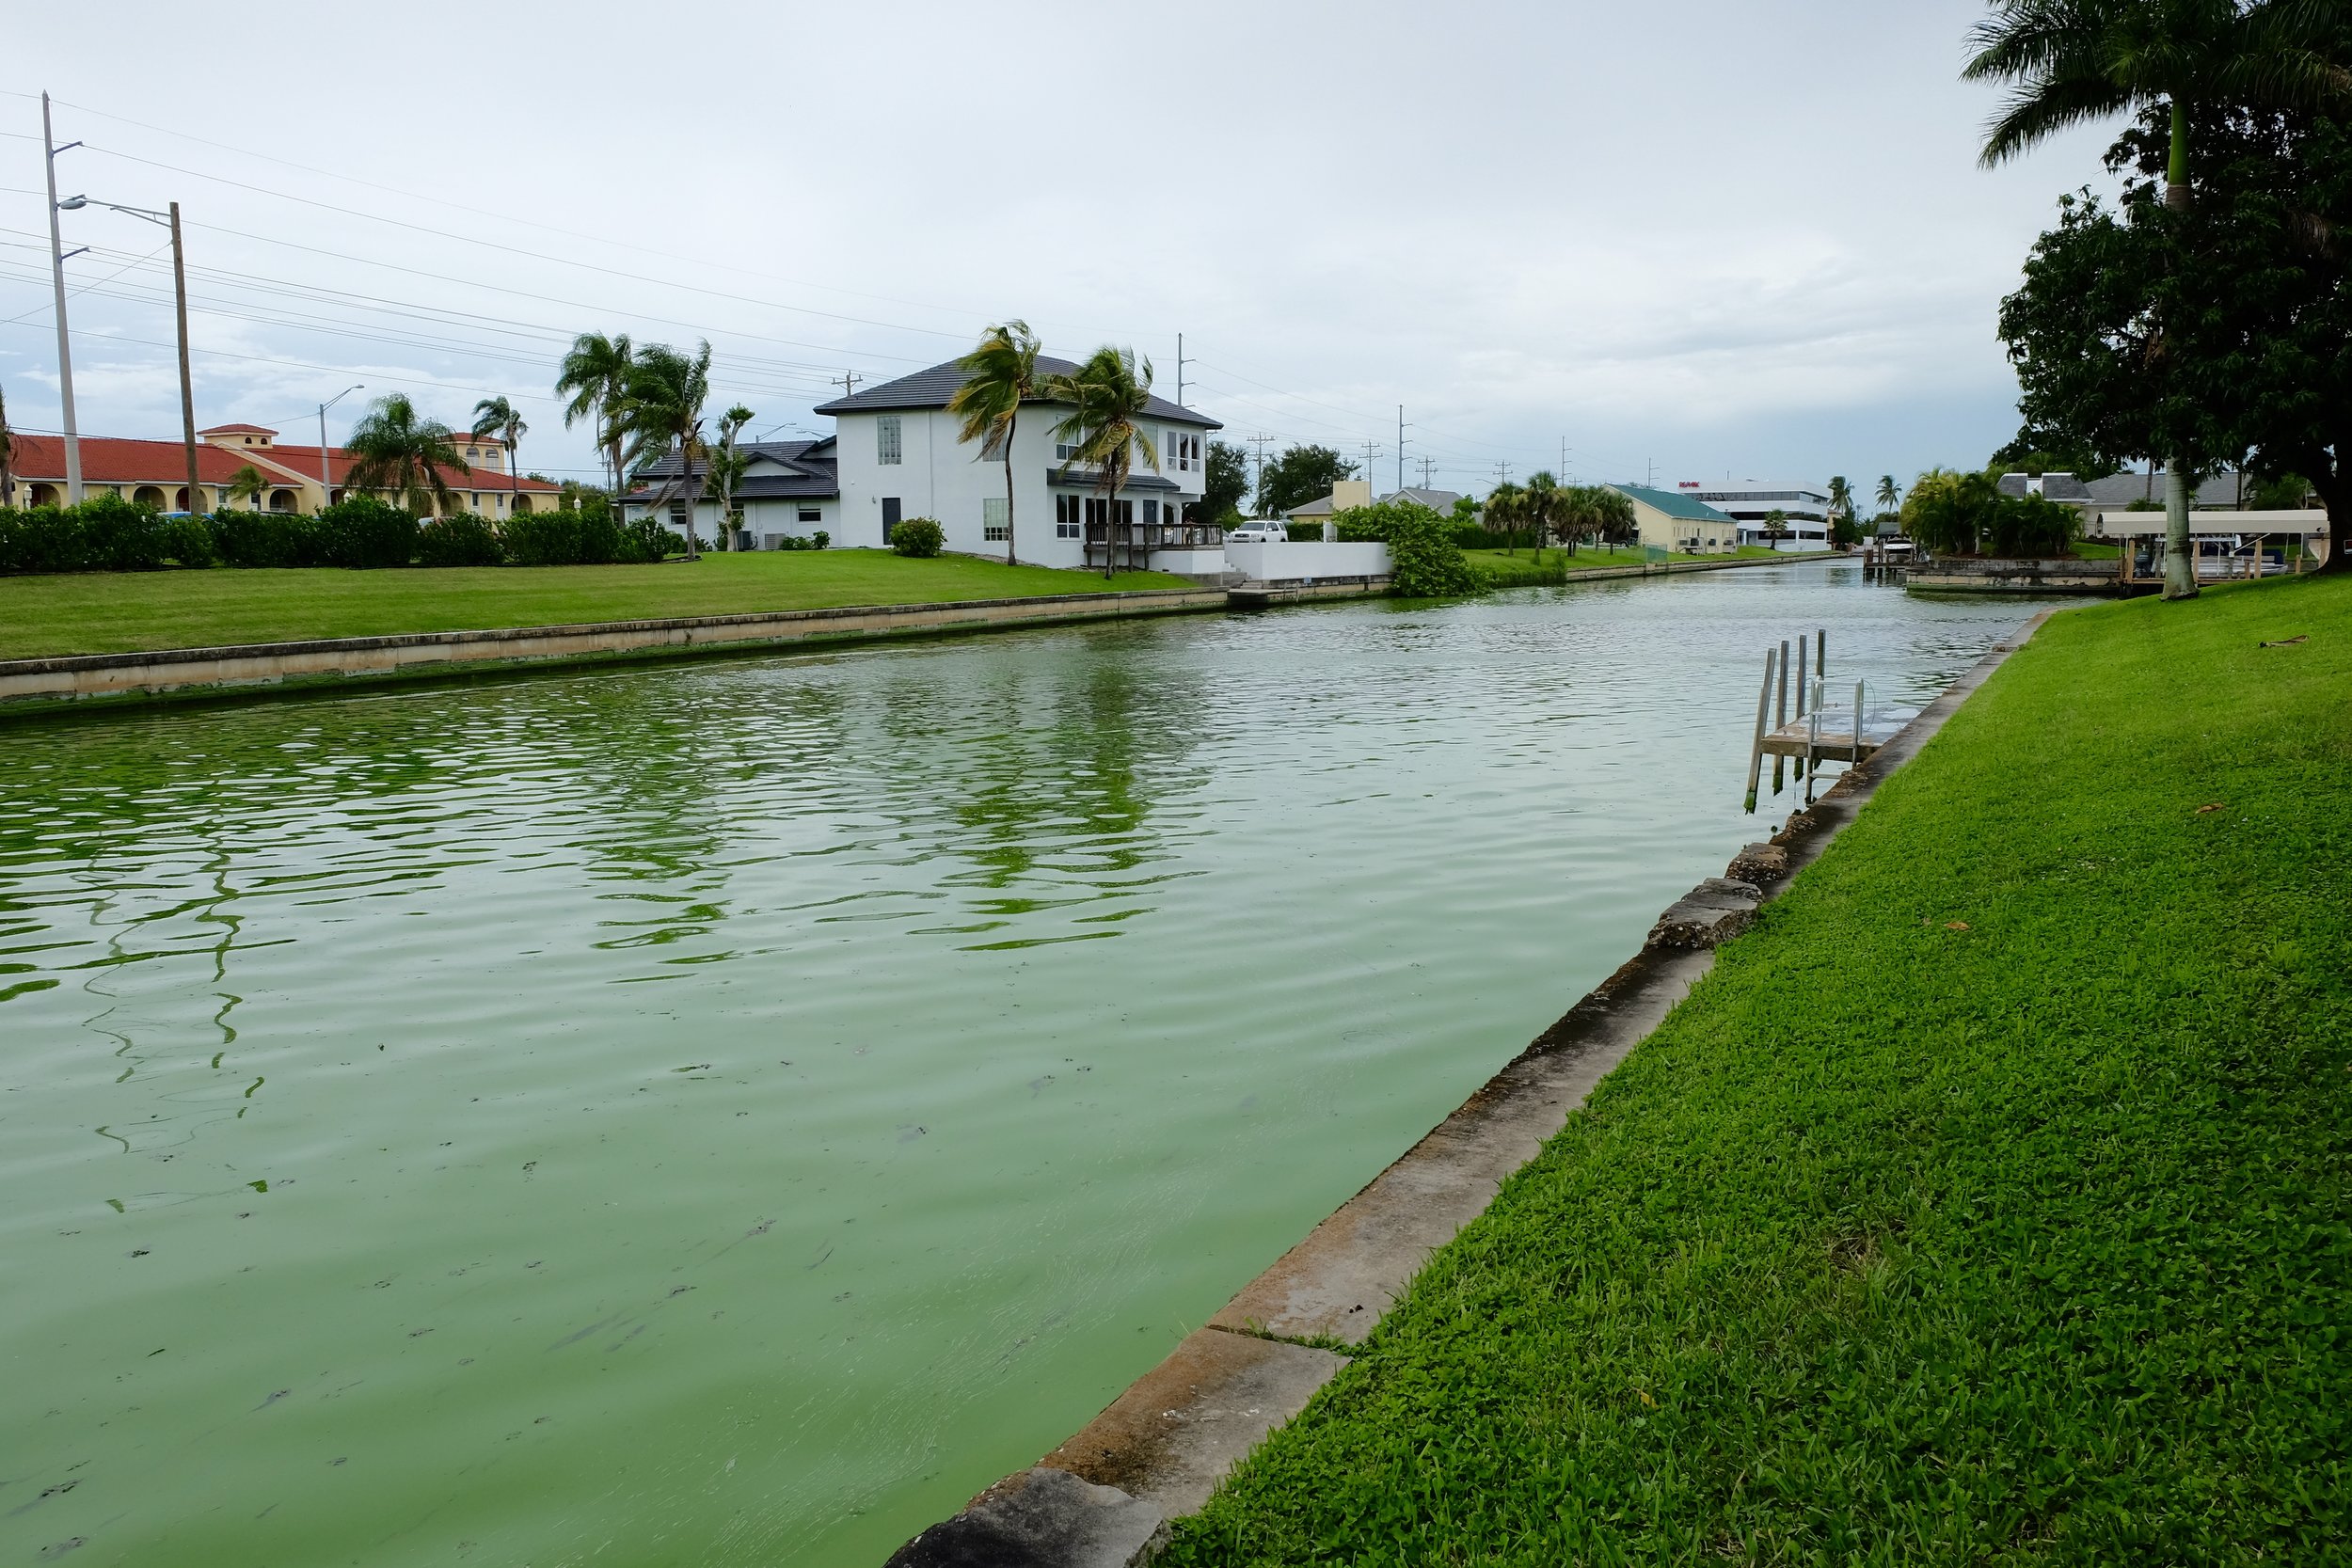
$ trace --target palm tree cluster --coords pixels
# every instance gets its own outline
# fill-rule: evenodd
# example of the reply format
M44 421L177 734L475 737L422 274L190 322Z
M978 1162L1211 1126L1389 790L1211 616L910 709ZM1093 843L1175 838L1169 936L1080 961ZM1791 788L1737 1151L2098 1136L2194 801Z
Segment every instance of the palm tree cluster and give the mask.
M1538 561L1547 539L1557 540L1572 556L1581 541L1595 539L1613 540L1629 536L1635 523L1632 503L1622 492L1609 485L1563 485L1552 473L1538 470L1522 485L1502 482L1489 493L1484 511L1486 528L1509 534L1531 532Z
M566 428L582 419L592 419L616 499L626 489L628 481L666 458L675 458L650 503L656 513L678 499L699 499L702 485L712 484L724 516L731 516L735 487L741 480L736 437L755 415L739 404L722 418L721 436L723 476L711 472L711 450L704 433L705 408L710 390L711 349L707 340L691 355L667 343L634 345L626 334L612 336L593 332L580 334L562 362L554 390L566 400L564 416ZM691 503L685 517L688 556L697 557L699 548Z
M1053 429L1057 443L1071 452L1061 466L1065 475L1073 467L1093 468L1105 513L1104 575L1115 576L1122 555L1133 565L1133 532L1119 498L1136 460L1154 467L1159 460L1155 445L1140 423L1152 402L1152 365L1128 348L1104 345L1067 375L1040 372L1040 343L1026 323L1018 319L988 327L974 349L958 362L967 377L946 404L959 420L959 441L979 444L978 460L1006 464L1006 562L1015 563L1013 444L1021 410L1028 403L1050 404L1065 411Z
M2016 157L2066 130L2118 116L2159 108L2169 119L2165 206L2185 212L2192 198L2191 129L2201 114L2234 108L2268 113L2343 108L2352 101L2352 60L2341 5L2328 0L1998 0L1969 39L1975 52L1963 72L1964 80L2009 84L2010 94L1986 130L1980 159L1988 168ZM2166 598L2191 597L2198 592L2188 537L2186 474L2183 463L2167 462Z

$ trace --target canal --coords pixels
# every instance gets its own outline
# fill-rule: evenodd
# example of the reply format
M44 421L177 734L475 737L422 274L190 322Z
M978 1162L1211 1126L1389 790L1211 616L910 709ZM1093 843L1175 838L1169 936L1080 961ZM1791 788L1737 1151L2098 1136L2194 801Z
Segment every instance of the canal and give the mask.
M1776 822L1739 810L1764 644L1824 625L1834 680L1915 704L1973 661L2033 607L1923 601L1815 564L1517 593L1437 608L1359 602L1247 617L1204 617L14 724L0 735L0 1562L310 1564L865 1563L1065 1437L1633 951L1659 909Z

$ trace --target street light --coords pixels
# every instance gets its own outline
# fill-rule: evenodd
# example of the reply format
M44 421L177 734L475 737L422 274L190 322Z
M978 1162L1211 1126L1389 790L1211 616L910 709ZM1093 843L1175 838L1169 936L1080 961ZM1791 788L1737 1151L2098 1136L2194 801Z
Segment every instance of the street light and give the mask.
M188 499L186 510L193 513L202 510L192 388L186 291L179 203L174 201L163 212L102 201L99 206L169 229L173 255L179 372L182 397ZM59 204L68 210L77 210L88 204L88 198L78 196Z
M63 249L57 214L62 210L79 210L87 204L87 198L77 195L61 203L56 195L56 154L83 144L77 141L61 148L54 145L49 95L42 92L43 133L56 317L58 348L63 439L66 464L67 505L78 504L83 499L83 484L72 388L63 263L69 257ZM88 247L79 247L73 254L79 254Z
M328 449L325 415L327 409L354 391L365 389L365 384L355 384L318 405L322 494L322 510L332 502L332 489Z

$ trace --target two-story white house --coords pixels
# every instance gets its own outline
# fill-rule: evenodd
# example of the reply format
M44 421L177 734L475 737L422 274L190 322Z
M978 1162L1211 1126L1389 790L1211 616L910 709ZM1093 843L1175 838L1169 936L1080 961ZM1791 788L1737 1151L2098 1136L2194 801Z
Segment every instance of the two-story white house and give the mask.
M815 412L834 416L839 526L831 538L835 546L882 546L897 521L922 515L941 523L950 551L1002 555L1007 538L1006 461L1012 470L1012 545L1020 561L1058 567L1100 566L1114 548L1120 563L1176 571L1221 570L1221 531L1184 522L1183 508L1204 494L1208 436L1220 422L1154 396L1139 421L1154 447L1155 464L1137 454L1115 502L1101 490L1098 471L1065 467L1073 453L1054 434L1069 407L1041 401L1024 406L1009 454L957 440L960 422L946 407L967 375L950 361L818 405ZM1080 368L1069 361L1040 356L1041 375L1068 375Z

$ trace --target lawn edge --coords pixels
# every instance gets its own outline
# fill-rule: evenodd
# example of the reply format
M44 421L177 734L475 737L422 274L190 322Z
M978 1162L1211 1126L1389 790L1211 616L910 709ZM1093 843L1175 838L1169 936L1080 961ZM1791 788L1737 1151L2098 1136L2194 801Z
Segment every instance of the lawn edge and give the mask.
M1792 814L1769 845L1743 848L1727 878L1710 878L1662 913L1640 949L1438 1125L1261 1274L1072 1437L1031 1466L990 1485L953 1516L918 1533L889 1559L884 1568L940 1568L984 1561L1000 1568L1136 1568L1158 1554L1176 1520L1198 1513L1232 1469L1336 1376L1435 1252L1488 1208L1506 1179L1535 1157L1600 1081L1661 1024L1712 968L1715 945L1747 927L1756 907L1783 894L1857 816L1867 803L2060 608L2036 612L1961 675L1870 758L1847 769L1817 800Z

